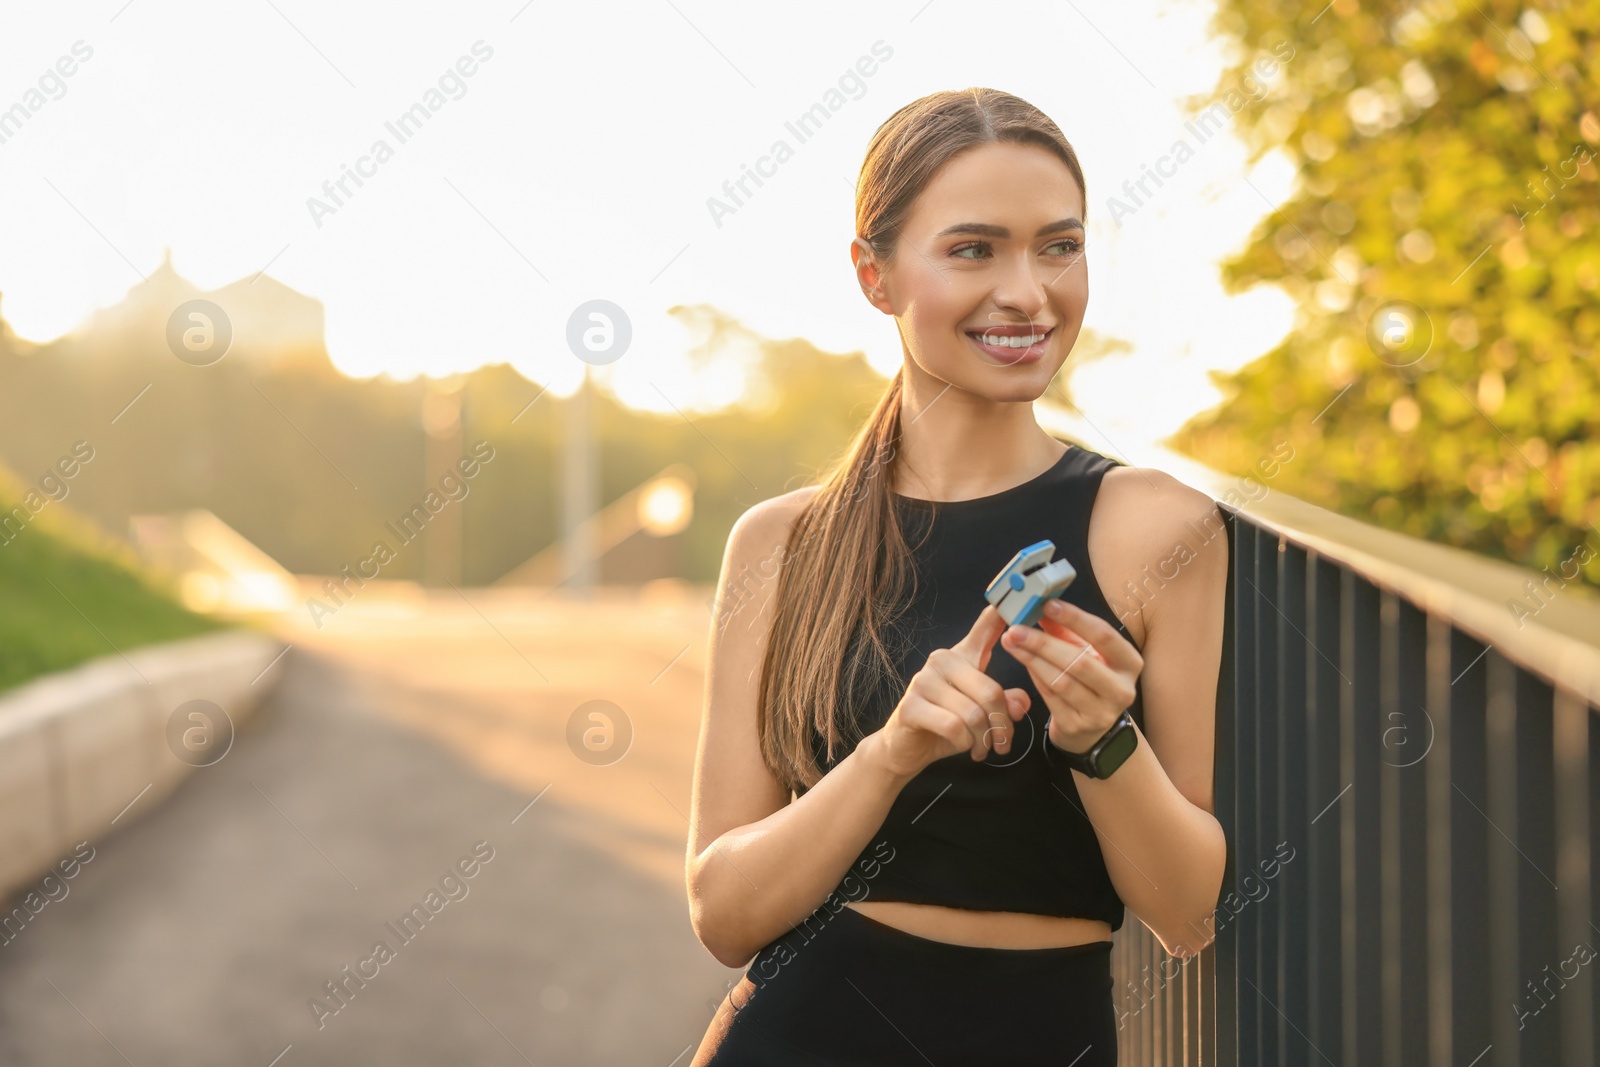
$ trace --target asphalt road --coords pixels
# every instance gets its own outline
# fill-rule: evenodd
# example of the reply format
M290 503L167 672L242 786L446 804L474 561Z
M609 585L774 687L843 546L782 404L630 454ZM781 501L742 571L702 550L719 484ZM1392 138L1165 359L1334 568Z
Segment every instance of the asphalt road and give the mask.
M701 592L649 604L625 598L580 606L482 590L444 591L420 614L390 613L379 596L352 602L317 632L301 614L277 623L292 649L275 668L283 677L219 763L196 771L166 800L109 825L63 899L51 902L0 954L0 1062L9 1065L478 1065L686 1064L735 972L720 966L692 936L682 880L689 795L709 618ZM572 713L593 699L613 702L632 729L625 755L609 764L585 761ZM344 980L342 1003L325 984Z

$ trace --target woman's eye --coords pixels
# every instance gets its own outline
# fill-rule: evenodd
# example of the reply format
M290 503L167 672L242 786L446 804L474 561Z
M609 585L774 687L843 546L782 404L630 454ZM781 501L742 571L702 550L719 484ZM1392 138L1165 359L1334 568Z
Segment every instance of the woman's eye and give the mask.
M989 241L977 241L959 246L951 250L950 255L970 259L987 258L990 251ZM1082 242L1074 239L1064 239L1050 245L1047 249L1063 249L1056 255L1075 255L1083 249ZM969 252L981 253L977 255L965 255Z

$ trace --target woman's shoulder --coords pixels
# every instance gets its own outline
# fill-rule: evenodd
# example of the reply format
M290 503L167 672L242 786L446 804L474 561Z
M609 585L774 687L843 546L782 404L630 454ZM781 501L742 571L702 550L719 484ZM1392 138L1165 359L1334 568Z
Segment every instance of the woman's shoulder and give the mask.
M806 506L822 486L813 484L804 486L760 501L746 508L734 525L735 532L742 529L763 532L786 531L800 515Z
M1120 591L1139 590L1124 608L1139 615L1138 635L1141 646L1145 635L1143 608L1161 601L1155 591L1199 560L1208 560L1202 567L1225 566L1227 552L1204 552L1224 530L1223 518L1213 498L1158 469L1115 464L1104 473L1089 523L1089 552L1108 597L1121 597Z
M1217 511L1215 502L1209 495L1158 469L1133 466L1107 459L1108 466L1104 473L1099 496L1111 510L1129 522L1136 522L1145 527L1172 528Z
M1220 531L1222 516L1213 498L1161 470L1117 464L1105 472L1091 519L1091 537L1098 526L1113 540L1124 545L1134 557L1164 557L1180 542L1192 541L1199 531Z
M730 566L736 569L740 563L748 564L756 559L784 552L796 521L820 486L808 485L758 502L748 507L735 521L728 534L728 553Z
M794 522L816 488L808 486L761 501L745 509L735 521L729 531L723 557L716 611L718 633L729 630L728 624L735 614L744 613L752 619L751 628L770 628L776 587L770 580L784 564L790 554Z

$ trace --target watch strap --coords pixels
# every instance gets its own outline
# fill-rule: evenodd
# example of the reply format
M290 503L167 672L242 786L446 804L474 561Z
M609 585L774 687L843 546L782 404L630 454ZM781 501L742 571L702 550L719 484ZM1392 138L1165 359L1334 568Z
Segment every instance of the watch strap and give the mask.
M1048 723L1044 734L1044 749L1047 761L1051 766L1052 776L1056 778L1071 778L1071 771L1075 769L1089 777L1099 779L1109 776L1101 773L1097 758L1108 740L1124 730L1133 729L1134 725L1130 709L1124 709L1121 715L1103 735L1084 753L1074 753L1058 746L1049 738Z

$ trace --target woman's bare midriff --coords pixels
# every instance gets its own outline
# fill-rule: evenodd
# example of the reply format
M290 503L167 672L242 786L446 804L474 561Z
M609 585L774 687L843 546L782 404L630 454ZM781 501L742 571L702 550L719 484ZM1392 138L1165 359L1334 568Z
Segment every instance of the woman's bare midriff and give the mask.
M846 904L872 919L923 938L968 946L1021 949L1071 946L1092 942L1112 940L1111 926L1104 921L1077 917L1064 917L1018 912L979 911L928 904L894 901L851 901Z

